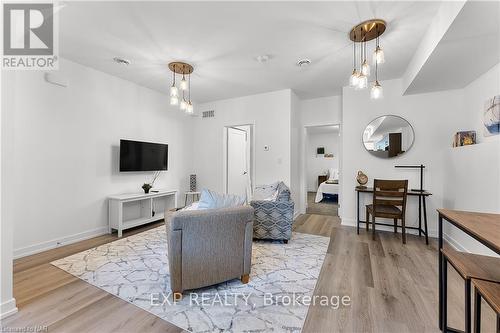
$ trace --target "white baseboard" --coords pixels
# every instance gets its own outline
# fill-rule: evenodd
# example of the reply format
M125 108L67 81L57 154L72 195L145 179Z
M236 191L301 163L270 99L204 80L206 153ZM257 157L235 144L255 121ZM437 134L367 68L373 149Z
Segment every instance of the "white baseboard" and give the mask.
M356 220L354 219L346 219L342 218L341 220L341 224L347 226L356 227L357 225ZM389 226L378 226L378 224L376 230L387 231L393 231L393 228ZM437 238L437 231L435 230L429 229L428 232L429 233L428 237L435 238ZM409 234L418 235L418 230L407 229L407 233ZM366 228L364 224L362 224L362 228Z
M14 314L18 312L18 308L16 306L16 302L14 298L11 299L1 304L0 305L0 319L3 319Z
M471 253L471 251L470 251L461 245L453 238L445 233L443 233L443 239L448 243L456 250L458 251Z
M13 255L14 259L19 258L38 253L66 245L103 235L108 233L108 227L101 227L95 229L64 237L36 244L21 248L15 249Z

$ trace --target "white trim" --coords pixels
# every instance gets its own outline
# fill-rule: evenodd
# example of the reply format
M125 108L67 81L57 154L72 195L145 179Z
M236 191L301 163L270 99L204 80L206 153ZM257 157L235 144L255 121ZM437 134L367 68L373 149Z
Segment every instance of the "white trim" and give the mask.
M443 232L443 239L448 243L456 250L462 252L466 252L471 253L471 251L470 251L461 245L452 237Z
M294 213L293 220L295 220L298 216L302 214L300 211L295 211Z
M354 219L346 219L342 218L341 221L341 225L345 226L356 227L357 225L356 220ZM387 226L381 226L377 225L376 230L384 231L393 232L393 227ZM429 233L428 237L431 238L437 238L437 231L429 228L428 233ZM407 229L406 232L407 234L418 235L418 230L412 229ZM365 225L364 224L359 228L364 230L365 226ZM413 227L413 224L409 226Z
M83 232L77 234L71 235L32 245L26 247L20 248L14 250L14 259L16 259L48 250L85 240L106 234L109 232L108 226L104 226L95 229Z
M14 298L11 299L1 304L0 305L0 319L3 319L14 314L18 312L18 308L16 306L16 302Z

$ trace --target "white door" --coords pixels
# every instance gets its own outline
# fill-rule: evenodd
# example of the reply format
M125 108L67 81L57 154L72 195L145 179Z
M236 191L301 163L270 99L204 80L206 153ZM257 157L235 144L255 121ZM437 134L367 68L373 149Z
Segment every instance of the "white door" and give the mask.
M248 182L246 154L247 142L247 135L245 131L234 128L228 128L227 139L227 194L246 195L247 184Z

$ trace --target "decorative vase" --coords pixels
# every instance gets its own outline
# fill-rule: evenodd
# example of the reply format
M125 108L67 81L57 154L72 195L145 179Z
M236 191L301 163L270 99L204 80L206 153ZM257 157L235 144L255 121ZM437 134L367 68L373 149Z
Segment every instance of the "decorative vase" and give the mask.
M356 179L359 185L358 188L366 188L365 184L366 185L368 181L368 179L367 175L362 172L363 171L358 171Z
M196 176L197 175L194 174L190 175L190 191L192 192L196 192L196 186L197 188L196 180Z
M143 183L142 189L143 189L145 194L148 194L150 190L153 187L149 184L145 183L144 185Z

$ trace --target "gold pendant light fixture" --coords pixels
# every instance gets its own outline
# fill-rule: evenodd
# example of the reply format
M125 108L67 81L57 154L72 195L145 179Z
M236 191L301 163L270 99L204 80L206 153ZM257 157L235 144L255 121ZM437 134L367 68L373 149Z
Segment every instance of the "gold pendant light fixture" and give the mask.
M367 41L376 40L375 50L373 54L373 64L375 67L375 81L373 81L370 95L372 99L377 99L382 98L383 94L382 86L380 84L378 80L378 65L379 65L385 62L384 53L382 48L379 43L379 39L386 29L386 22L380 19L372 19L361 23L352 28L349 34L350 41L353 41L353 70L349 80L349 85L357 90L367 88L368 84L368 78L370 75L370 65L367 60Z
M191 114L194 112L193 105L190 98L190 93L191 89L190 80L191 75L194 69L192 65L182 62L172 62L167 65L173 74L172 84L170 88L170 105L179 105L181 110L186 112L187 114ZM182 75L182 78L179 84L179 87L177 87L176 82L176 74Z

